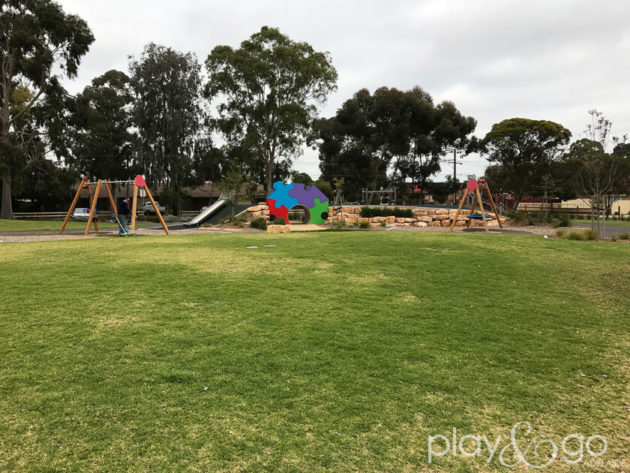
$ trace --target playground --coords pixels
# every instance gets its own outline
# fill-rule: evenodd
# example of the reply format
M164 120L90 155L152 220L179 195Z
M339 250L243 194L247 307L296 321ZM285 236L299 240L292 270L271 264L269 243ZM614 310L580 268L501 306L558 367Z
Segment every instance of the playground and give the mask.
M1 244L0 251L1 308L0 384L0 470L5 471L417 471L504 471L497 462L487 465L484 458L442 457L427 465L427 435L449 435L454 426L466 432L508 437L515 422L529 420L535 432L559 439L570 433L606 436L609 445L605 459L628 458L629 370L630 363L628 293L630 246L550 239L528 236L393 231L268 234L182 234L136 238L84 238L79 240Z

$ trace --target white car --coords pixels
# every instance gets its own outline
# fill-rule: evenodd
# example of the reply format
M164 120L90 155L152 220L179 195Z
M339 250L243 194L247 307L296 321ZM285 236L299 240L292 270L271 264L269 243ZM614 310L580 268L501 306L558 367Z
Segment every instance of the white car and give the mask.
M142 211L144 215L154 215L155 213L154 207L150 201L146 201L142 207ZM165 210L166 210L165 207L160 205L158 201L155 201L156 205L161 213L164 214Z
M90 209L88 208L75 208L70 218L74 221L87 221L89 218Z

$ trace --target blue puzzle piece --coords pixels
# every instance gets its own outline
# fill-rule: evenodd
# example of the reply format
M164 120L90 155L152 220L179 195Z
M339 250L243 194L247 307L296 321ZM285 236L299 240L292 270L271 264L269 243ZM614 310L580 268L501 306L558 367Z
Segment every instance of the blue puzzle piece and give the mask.
M266 197L269 199L274 199L277 207L283 206L290 210L294 206L298 205L298 199L289 195L289 191L293 189L294 184L285 185L282 181L278 181L273 184L274 191Z

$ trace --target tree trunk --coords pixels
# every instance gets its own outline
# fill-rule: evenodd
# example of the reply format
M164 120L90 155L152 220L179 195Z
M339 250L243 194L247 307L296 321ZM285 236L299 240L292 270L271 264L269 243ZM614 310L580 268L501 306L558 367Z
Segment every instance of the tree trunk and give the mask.
M273 181L272 177L273 163L271 157L267 157L266 160L267 189L267 193L270 194L273 192Z
M2 194L0 206L0 219L13 219L12 203L11 194L11 174L8 170L3 173L2 178Z

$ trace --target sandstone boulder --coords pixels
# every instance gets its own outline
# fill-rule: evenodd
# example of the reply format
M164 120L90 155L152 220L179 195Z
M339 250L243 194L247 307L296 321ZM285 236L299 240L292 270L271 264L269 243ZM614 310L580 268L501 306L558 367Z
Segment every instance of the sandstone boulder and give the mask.
M289 225L268 225L267 230L268 233L288 233L292 230L291 229Z

